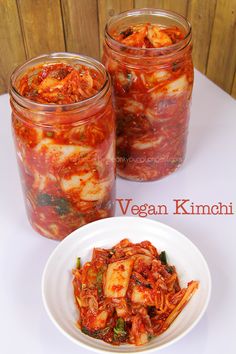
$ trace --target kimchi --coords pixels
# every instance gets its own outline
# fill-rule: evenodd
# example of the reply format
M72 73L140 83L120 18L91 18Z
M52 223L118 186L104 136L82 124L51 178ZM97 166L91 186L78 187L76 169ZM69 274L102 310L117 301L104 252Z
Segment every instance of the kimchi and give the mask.
M65 53L38 57L28 62L14 72L12 76L11 99L13 132L21 178L28 216L33 228L41 234L50 238L60 240L82 225L98 219L113 216L114 212L115 184L115 132L114 115L111 102L110 80L103 66L95 60L82 56Z
M128 239L124 239L110 249L94 248L92 259L81 266L80 258L77 259L76 266L73 270L73 284L75 301L80 313L77 325L83 333L111 344L116 345L127 343L138 345L144 345L154 337L158 336L167 330L189 301L199 286L199 281L190 281L184 289L180 287L178 275L175 266L168 263L165 251L159 252L148 240L137 244L131 243Z
M154 180L161 178L175 171L183 162L185 155L189 117L189 112L193 81L193 68L191 56L191 26L182 16L163 10L142 9L126 12L111 18L106 27L104 47L103 61L112 78L115 110L117 121L117 171L120 176L128 179L141 181Z

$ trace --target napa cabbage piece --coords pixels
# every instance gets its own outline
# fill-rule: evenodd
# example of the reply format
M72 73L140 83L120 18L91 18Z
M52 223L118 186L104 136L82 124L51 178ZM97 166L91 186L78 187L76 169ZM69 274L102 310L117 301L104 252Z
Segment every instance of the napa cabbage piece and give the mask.
M141 335L137 338L136 339L136 345L143 345L149 342L150 335L149 337L149 335L146 331L145 333L141 333Z
M123 109L128 112L133 113L139 113L143 112L144 108L143 104L137 101L131 99L127 99L124 104L124 105Z
M155 300L153 295L152 297L152 294L153 290L151 289L146 288L145 286L138 285L134 287L132 292L131 299L132 302L142 304L146 306L154 306L155 304Z
M119 302L116 305L116 312L118 317L120 317L125 318L128 314L129 312L127 303L125 298L121 298Z
M133 267L134 261L133 259L125 259L127 260L116 261L118 262L110 263L108 266L105 278L104 291L105 296L108 297L124 297L126 294L128 288L129 282Z
M187 75L182 75L182 76L175 80L170 82L170 83L165 86L166 89L168 94L172 96L173 95L179 95L181 94L188 89L188 82L186 76Z
M133 256L134 260L134 270L135 270L139 269L140 265L144 265L146 267L150 267L152 263L152 257L151 257L144 255L135 255Z
M133 319L132 321L132 325L130 335L131 344L132 343L139 346L139 345L143 345L147 343L149 340L149 333L145 329L143 324L142 317L138 314L136 314Z
M82 269L82 284L86 287L91 287L96 286L97 272L98 272L96 267L90 262L86 262Z
M93 326L94 328L99 329L104 328L106 326L106 322L108 317L108 311L104 310L102 311L96 315L95 322L94 320Z
M160 89L157 87L150 90L151 94L149 95L151 96L153 101L157 100L160 97L167 95L167 97L177 97L188 91L189 87L188 81L186 75L182 75L177 79L172 81L164 86Z
M151 251L151 250L145 248L140 246L132 245L128 244L128 245L120 243L120 246L127 256L129 256L137 254L144 254L148 256L150 256L154 255ZM124 240L125 242L125 239Z
M122 72L118 72L117 75L117 79L122 86L125 86L129 84L129 80L127 76L124 76L126 75Z
M34 178L33 187L41 191L45 190L46 187L48 183L55 182L57 181L55 176L50 173L46 174L42 174L40 173L35 169L33 169L33 176Z
M107 191L110 185L110 181L108 180L101 181L103 180L101 180L97 181L96 179L92 179L88 181L87 181L80 195L82 200L88 201L92 201L101 200L105 198Z
M162 136L160 136L155 139L156 140L149 138L151 137L144 137L138 140L138 138L132 145L132 147L139 150L143 150L148 149L155 148L159 145L161 144L164 139L164 137Z
M109 179L105 180L97 179L92 172L88 172L84 173L81 173L77 175L73 175L68 178L61 178L60 183L61 187L64 192L76 191L76 190L80 192L80 198L85 201L94 201L101 200L105 197L108 190L110 186L111 182Z
M44 138L39 142L35 148L35 151L44 155L46 160L47 159L52 159L57 160L58 163L62 163L66 161L66 160L74 155L84 155L91 151L91 148L87 146L79 145L71 145L55 144L53 140L53 139L48 138Z
M61 178L60 181L61 187L65 192L69 191L73 189L77 189L84 185L85 182L91 178L92 178L93 174L92 172L89 172L85 173L77 175L72 175L68 178Z
M149 81L154 82L156 82L157 84L157 82L166 80L170 78L171 74L170 75L169 71L165 70L159 70L155 72L152 75L152 80Z
M159 27L155 25L149 25L147 35L147 37L153 46L153 47L158 48L163 46L167 46L172 44L171 38L165 33L162 31L161 31Z

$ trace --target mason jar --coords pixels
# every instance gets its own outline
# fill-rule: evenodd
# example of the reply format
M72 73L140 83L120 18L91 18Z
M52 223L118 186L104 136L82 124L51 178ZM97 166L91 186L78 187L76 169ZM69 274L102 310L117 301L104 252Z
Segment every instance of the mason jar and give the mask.
M117 123L117 138L116 142L117 156L117 171L120 176L132 180L143 181L156 180L168 175L176 170L182 163L185 157L193 79L193 67L191 55L192 50L191 37L191 24L182 16L170 11L154 9L141 9L128 11L112 17L106 25L104 46L103 63L112 77L114 105Z
M14 71L11 77L10 100L12 111L12 120L13 134L28 218L34 229L42 235L52 239L60 240L82 225L98 219L114 216L115 194L115 125L114 114L111 101L111 84L110 79L103 65L94 59L81 55L69 53L55 53L48 55L43 55L28 61Z

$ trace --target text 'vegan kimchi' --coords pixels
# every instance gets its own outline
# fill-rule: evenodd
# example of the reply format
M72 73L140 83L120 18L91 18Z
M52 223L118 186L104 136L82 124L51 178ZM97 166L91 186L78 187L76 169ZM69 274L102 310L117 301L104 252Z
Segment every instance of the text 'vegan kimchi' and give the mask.
M183 161L185 154L189 117L189 109L193 80L193 68L191 56L191 32L188 22L182 17L172 13L171 20L169 11L153 10L151 15L148 9L130 11L117 16L111 19L106 28L103 61L112 78L115 110L117 121L117 169L120 176L129 179L142 181L159 179L169 174L177 169ZM150 22L142 22L143 18L147 21L150 17Z
M101 218L112 216L114 212L115 155L114 146L115 135L114 116L111 103L110 83L104 68L101 64L91 59L66 53L61 55L38 57L21 68L13 74L11 96L13 130L19 165L29 219L33 227L41 234L54 239L61 239L82 225Z
M199 281L190 281L185 289L180 287L178 275L175 266L168 264L165 251L159 252L149 241L133 244L128 239L124 239L110 249L94 248L92 259L81 266L80 258L77 259L76 267L73 271L73 282L75 301L80 313L78 325L83 333L90 336L115 345L126 343L141 345L145 344L155 337L166 331L192 297L199 285Z

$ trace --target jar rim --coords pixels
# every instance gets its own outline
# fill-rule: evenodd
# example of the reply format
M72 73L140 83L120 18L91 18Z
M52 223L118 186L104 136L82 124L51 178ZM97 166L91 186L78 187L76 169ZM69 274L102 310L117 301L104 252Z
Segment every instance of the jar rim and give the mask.
M75 53L67 52L57 52L53 53L43 54L42 55L34 57L29 60L27 60L24 64L17 66L10 76L10 87L9 92L13 99L21 106L25 108L33 108L45 111L62 111L75 110L79 108L83 108L89 104L93 104L106 95L110 85L110 77L103 64L97 60L88 56ZM80 63L84 65L88 65L100 72L104 77L104 82L100 89L92 96L77 102L64 104L59 104L41 103L33 101L28 98L21 95L16 88L14 84L16 80L19 76L21 71L27 68L29 65L34 66L33 64L51 64L50 59L55 59L55 64L57 59L62 63L64 58L64 60L73 59ZM27 70L25 70L26 74Z
M141 53L143 57L154 55L152 56L158 55L165 56L164 52L168 53L166 56L171 53L178 51L186 47L186 46L191 40L192 31L192 27L189 21L183 16L173 11L161 9L153 8L142 8L138 9L134 9L122 12L119 14L111 17L106 24L105 29L105 38L111 45L112 49L115 50L114 47L118 47L122 50L128 50L132 51L128 55L132 57L140 56ZM184 38L177 43L168 46L155 48L145 48L135 47L129 46L119 42L110 35L109 31L109 27L124 17L130 17L134 16L138 16L143 15L154 15L162 17L168 17L172 19L181 21L185 25L187 29Z

